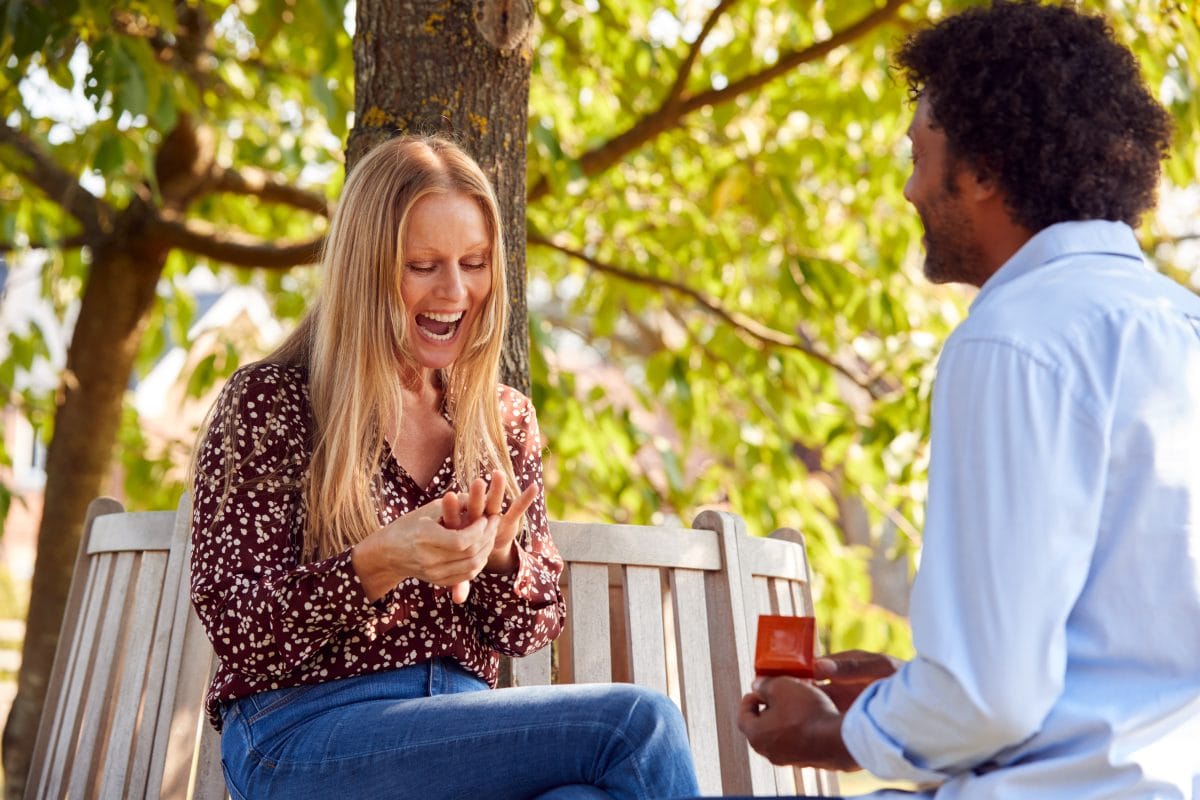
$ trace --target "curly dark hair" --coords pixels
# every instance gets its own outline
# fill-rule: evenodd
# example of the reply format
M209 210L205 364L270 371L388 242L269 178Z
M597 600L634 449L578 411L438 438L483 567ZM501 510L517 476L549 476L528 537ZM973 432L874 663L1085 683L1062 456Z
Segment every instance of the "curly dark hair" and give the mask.
M1161 163L1170 146L1171 118L1146 87L1133 54L1115 40L1104 18L1082 14L1069 7L997 0L991 8L973 8L909 36L893 61L906 79L912 99L925 96L933 124L944 132L951 157L964 160L975 171L996 181L1016 222L1034 231L1061 221L1095 219L1118 220L1134 225L1154 204Z

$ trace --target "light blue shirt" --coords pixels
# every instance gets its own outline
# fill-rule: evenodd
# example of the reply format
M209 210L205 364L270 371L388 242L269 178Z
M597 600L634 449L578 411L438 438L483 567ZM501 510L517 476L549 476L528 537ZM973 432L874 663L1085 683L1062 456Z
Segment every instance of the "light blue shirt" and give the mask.
M923 554L912 594L911 618L917 658L861 695L844 719L843 740L860 765L885 778L941 783L937 799L1200 798L1200 299L1146 265L1131 230L1122 223L1093 221L1056 224L1038 233L984 284L965 320L947 341L939 361L932 408L932 449Z

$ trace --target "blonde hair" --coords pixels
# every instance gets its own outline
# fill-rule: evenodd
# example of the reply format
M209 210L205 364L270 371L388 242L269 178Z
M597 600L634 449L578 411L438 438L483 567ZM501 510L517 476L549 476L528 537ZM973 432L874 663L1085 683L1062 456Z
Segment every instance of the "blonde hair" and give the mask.
M329 557L351 547L383 524L377 512L375 478L383 451L385 431L398 429L403 412L402 384L416 379L420 372L407 348L407 316L400 288L408 214L419 199L434 193L463 193L478 202L491 233L491 292L454 365L438 372L454 430L453 463L458 484L464 488L484 471L502 470L509 499L519 493L498 406L499 361L507 317L505 261L497 199L482 169L454 143L440 137L400 137L374 147L351 171L331 222L322 257L323 275L319 298L296 329L264 362L305 366L316 432L307 481L302 485L307 508L301 560L308 561Z

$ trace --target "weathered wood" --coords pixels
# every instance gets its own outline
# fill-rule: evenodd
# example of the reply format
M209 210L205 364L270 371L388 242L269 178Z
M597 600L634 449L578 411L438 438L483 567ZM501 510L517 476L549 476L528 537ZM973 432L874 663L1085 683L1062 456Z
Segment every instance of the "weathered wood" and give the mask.
M771 533L768 538L746 539L743 551L745 562L748 566L743 585L747 587L747 594L755 614L812 615L811 576L802 535L793 529L783 528ZM836 795L838 791L836 774L828 771L787 767L773 767L774 791L781 795L801 793L815 796Z
M156 627L155 654L149 669L154 674L163 675L161 694L153 727L144 725L133 757L135 768L148 767L145 782L147 797L180 797L186 792L196 735L196 719L203 721L201 704L215 657L190 602L190 586L188 571L191 555L189 499L185 494L180 501L172 521L172 544L163 589L163 608ZM224 795L224 777L218 777L220 792Z
M125 514L114 500L97 500L90 509L63 638L49 697L54 701L42 727L25 796L31 798L149 798L168 797L226 797L218 751L209 746L202 763L196 760L202 698L215 656L190 605L187 576L189 512L186 496L177 512Z
M87 554L92 555L109 552L159 550L170 551L176 512L159 511L134 514L111 514L97 517L87 543Z
M556 522L551 525L552 537L566 560L574 562L713 570L721 569L721 555L715 533L711 531L661 527Z
M122 646L111 653L112 660L119 663L120 675L111 723L107 727L108 748L100 797L124 797L145 793L145 767L130 769L131 755L139 740L139 723L153 733L157 704L151 703L143 720L141 700L148 680L161 680L162 671L150 672L150 663L162 660L152 657L151 645L157 624L142 624L156 620L163 596L163 581L167 565L167 553L145 551L129 556L137 571L131 601L124 604L121 626ZM172 512L167 521L174 521ZM127 788L127 779L134 782Z
M756 626L748 612L752 603L744 590L749 578L742 570L734 569L705 573L710 641L714 643L713 690L715 698L741 698L753 681L753 649ZM716 726L723 780L727 791L746 791L757 795L775 791L776 782L772 765L754 751L737 727L738 704L726 701L716 703ZM705 511L693 522L696 527L715 531L721 544L723 564L731 565L744 564L741 551L747 536L742 518L726 512ZM728 650L717 645L723 642L731 642Z
M87 655L87 661L80 660L79 667L88 673L79 675L80 684L85 686L91 682L100 687L109 687L114 665L113 656L120 646L120 624L125 612L125 590L129 586L133 565L133 555L125 553L105 554L97 556L102 562L112 561L111 582L105 586L101 604L102 616L96 634L94 648ZM74 748L74 757L67 788L69 795L81 794L95 773L97 759L96 744L103 750L108 741L102 734L105 718L111 707L102 702L104 693L85 690L81 699L81 718L77 744Z
M624 608L628 630L632 679L634 683L667 693L667 674L665 652L665 634L662 609L661 576L658 569L642 566L630 566L625 569L625 597Z
M683 708L693 753L700 790L705 794L720 794L722 790L720 754L717 738L715 703L712 678L713 660L709 639L703 575L695 570L673 569L671 575L676 621L678 626L679 662Z
M569 564L570 578L570 595L569 602L575 609L572 617L571 646L572 675L574 683L605 683L611 681L611 640L608 609L608 572L607 567L588 563Z
M795 540L749 538L737 515L707 511L695 521L698 529L552 522L551 529L566 563L563 582L568 598L568 619L560 640L562 667L558 682L608 682L615 673L668 694L683 710L702 791L708 794L836 793L836 781L824 773L773 767L751 750L736 728L737 705L753 678L752 651L758 613L811 609L807 563ZM202 698L216 659L188 598L188 505L185 497L176 513L125 514L99 500L80 553L80 578L71 588L70 644L56 660L56 701L36 750L45 754L29 788L31 797L226 798L219 760L219 738L202 714ZM549 683L551 659L548 649L513 663L516 684Z

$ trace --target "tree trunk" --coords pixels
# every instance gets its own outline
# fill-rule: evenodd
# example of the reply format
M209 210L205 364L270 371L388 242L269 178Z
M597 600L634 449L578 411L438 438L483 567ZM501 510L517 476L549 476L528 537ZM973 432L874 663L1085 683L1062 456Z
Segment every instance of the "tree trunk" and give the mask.
M528 394L529 370L525 262L526 135L531 64L530 34L533 17L533 0L358 0L354 46L356 123L348 146L348 166L378 142L399 133L450 133L479 163L492 182L499 200L506 248L510 316L501 368L501 380Z
M71 343L55 416L53 437L48 448L44 508L39 530L30 604L16 696L3 733L3 760L6 798L22 797L58 639L87 505L100 494L108 473L122 415L124 395L167 252L146 241L138 229L147 209L134 201L110 236L96 249Z

